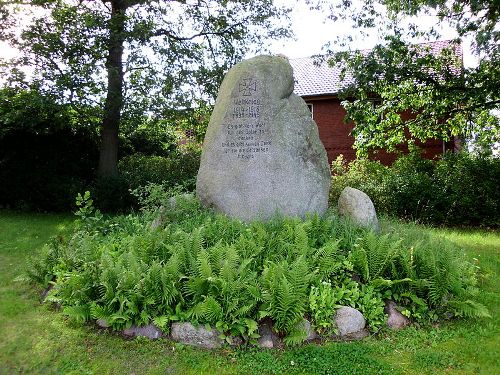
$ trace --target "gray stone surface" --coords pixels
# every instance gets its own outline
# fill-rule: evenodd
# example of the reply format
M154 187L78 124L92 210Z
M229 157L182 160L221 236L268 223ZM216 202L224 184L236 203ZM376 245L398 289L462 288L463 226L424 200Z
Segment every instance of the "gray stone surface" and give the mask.
M258 346L262 348L266 348L270 349L280 345L278 336L274 332L272 329L272 325L270 321L266 320L260 324L258 332L260 336L258 340Z
M109 328L110 326L110 325L106 320L102 319L98 319L97 318L96 323L100 328Z
M153 324L149 324L149 325L139 327L137 326L133 326L127 329L123 330L123 334L126 336L131 337L136 337L141 336L146 337L150 339L157 339L163 336L163 332Z
M388 316L387 324L389 328L394 329L400 329L404 328L410 324L410 320L400 312L397 308L397 304L391 300L387 300L386 302L384 311Z
M306 341L310 341L315 339L318 337L311 324L308 320L304 318L302 322L300 323L302 328L304 329L307 335Z
M344 341L359 341L369 336L369 331L366 329L362 329L362 330L352 333L347 334L343 336L341 336L341 340Z
M215 329L208 330L204 326L194 327L191 323L185 322L183 323L173 323L171 327L171 336L173 340L184 344L196 346L204 348L212 349L221 347L223 345L223 341L219 338L220 332Z
M374 229L375 231L379 231L379 224L374 205L369 196L360 190L350 187L346 187L341 193L338 202L338 209L340 215L350 218L352 221L361 226Z
M200 167L197 178L196 193L203 205L211 207L232 217L247 221L255 219L268 219L277 213L289 216L304 216L308 213L324 213L327 207L330 178L330 171L325 149L319 138L318 130L304 101L293 93L293 72L288 60L282 57L259 56L237 64L227 73L221 86L204 141Z
M366 322L361 312L351 307L343 306L338 309L337 310L334 318L339 334L341 337L345 336L361 331L365 328Z

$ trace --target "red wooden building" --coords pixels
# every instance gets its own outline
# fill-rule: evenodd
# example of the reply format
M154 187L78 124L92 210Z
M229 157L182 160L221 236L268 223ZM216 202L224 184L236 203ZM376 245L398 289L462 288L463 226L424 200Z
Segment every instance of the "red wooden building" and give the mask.
M330 163L342 154L345 160L351 161L357 157L353 148L354 139L350 134L354 124L345 124L344 120L346 113L337 95L341 88L340 69L328 66L327 61L316 65L313 58L301 58L289 60L294 70L295 84L294 92L305 100L311 110L313 118L318 126L320 139L321 139L327 152ZM424 143L416 143L423 149L424 157L431 159L449 150L456 151L459 144L458 139L445 142L438 140L430 140ZM384 164L389 165L397 158L396 154L387 152L383 150L377 150L372 157L379 160ZM437 52L451 45L446 41L431 43L432 50ZM460 46L455 46L455 52L460 61L462 61L462 50ZM398 148L404 152L408 151L407 145L402 145Z

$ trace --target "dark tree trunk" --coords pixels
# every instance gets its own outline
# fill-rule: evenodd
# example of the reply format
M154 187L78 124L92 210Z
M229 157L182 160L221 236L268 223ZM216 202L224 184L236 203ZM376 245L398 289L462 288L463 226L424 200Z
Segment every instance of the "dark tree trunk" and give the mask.
M118 160L118 136L119 126L123 104L123 78L124 76L122 63L124 38L125 16L126 6L122 0L111 1L112 11L109 23L109 33L108 54L106 64L108 79L107 95L104 110L104 115L101 127L101 140L98 173L100 178L117 176L118 172L117 164Z

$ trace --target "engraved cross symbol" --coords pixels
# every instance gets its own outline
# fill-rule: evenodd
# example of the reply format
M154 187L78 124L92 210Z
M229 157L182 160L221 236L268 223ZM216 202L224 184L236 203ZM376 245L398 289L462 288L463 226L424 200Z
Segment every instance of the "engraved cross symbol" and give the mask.
M256 81L255 81L251 78L247 78L242 80L239 84L239 92L244 96L251 96L253 91L254 93L256 90Z

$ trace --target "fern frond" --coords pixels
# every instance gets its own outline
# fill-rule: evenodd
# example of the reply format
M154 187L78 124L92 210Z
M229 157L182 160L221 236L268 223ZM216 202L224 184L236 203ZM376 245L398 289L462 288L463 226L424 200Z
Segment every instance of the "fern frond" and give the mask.
M454 300L450 300L452 301L448 301L448 305L452 308L455 315L470 318L490 318L492 317L488 310L485 306L480 303L470 300L460 301Z
M167 333L168 333L169 329L168 322L169 324L169 318L168 316L162 315L163 316L158 316L153 318L153 321L154 325L161 329L163 331Z
M83 324L89 320L91 316L90 311L90 307L87 305L78 305L74 306L68 306L64 307L63 312L63 314L68 315L69 319L79 324Z
M211 278L213 275L212 268L210 264L209 255L207 251L202 249L198 254L197 259L198 268L197 271L197 276L198 276L202 278L207 279Z
M304 342L307 338L307 333L301 320L298 324L296 324L294 328L283 338L283 340L285 344L291 346L295 346L300 344Z

